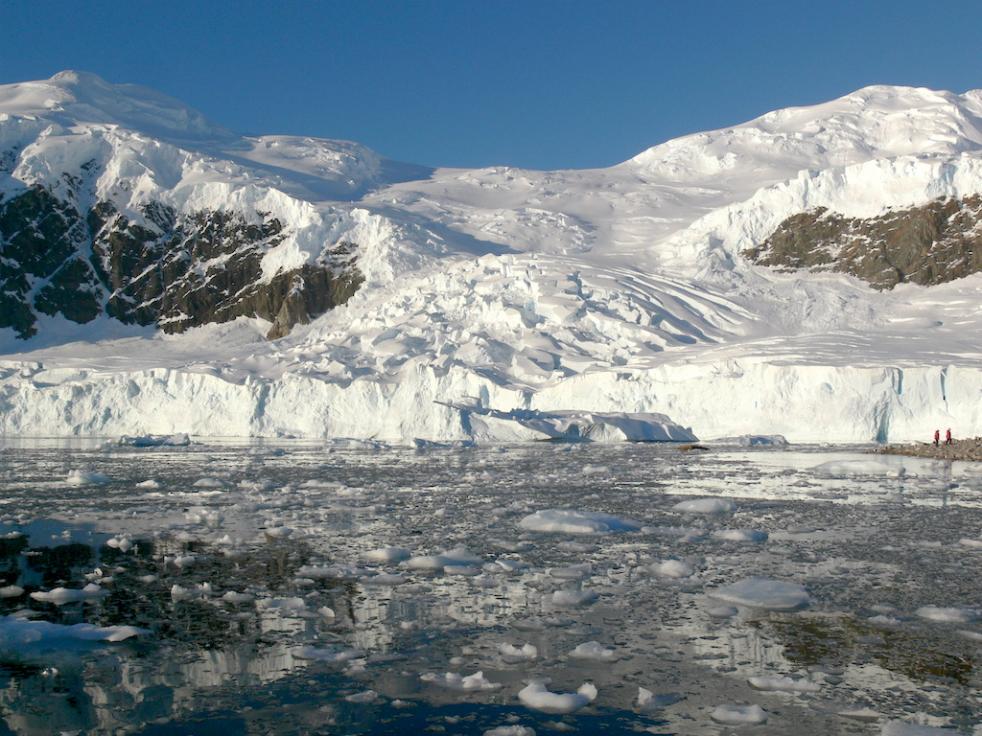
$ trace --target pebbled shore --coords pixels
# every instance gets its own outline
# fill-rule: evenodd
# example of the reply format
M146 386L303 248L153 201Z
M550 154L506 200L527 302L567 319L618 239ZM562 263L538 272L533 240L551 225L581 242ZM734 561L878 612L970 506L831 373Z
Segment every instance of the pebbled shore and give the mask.
M936 447L931 443L921 443L889 445L873 450L874 453L880 454L903 455L945 460L974 461L982 461L982 436L968 439L956 440L949 446L941 445Z

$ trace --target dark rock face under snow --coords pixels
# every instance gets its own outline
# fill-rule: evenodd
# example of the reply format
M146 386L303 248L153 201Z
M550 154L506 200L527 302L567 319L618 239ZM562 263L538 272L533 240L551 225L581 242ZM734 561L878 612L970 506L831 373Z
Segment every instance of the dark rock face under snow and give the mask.
M942 198L921 206L897 210L869 219L848 218L821 207L789 217L761 244L742 253L756 264L786 270L836 271L851 274L866 281L878 289L890 289L900 283L910 282L923 285L933 285L961 278L982 270L982 195L972 195L960 199Z
M21 339L35 335L38 314L59 315L82 324L104 314L129 324L156 325L170 333L209 323L230 321L240 316L256 316L273 322L268 338L285 336L294 325L305 322L348 300L363 279L355 264L353 244L341 242L316 262L263 280L261 263L264 252L279 243L285 235L281 221L265 216L261 222L248 222L239 214L221 210L205 210L182 216L158 201L143 205L144 223L134 223L107 201L85 209L72 200L60 199L44 188L37 185L14 196L0 197L0 327L12 327Z

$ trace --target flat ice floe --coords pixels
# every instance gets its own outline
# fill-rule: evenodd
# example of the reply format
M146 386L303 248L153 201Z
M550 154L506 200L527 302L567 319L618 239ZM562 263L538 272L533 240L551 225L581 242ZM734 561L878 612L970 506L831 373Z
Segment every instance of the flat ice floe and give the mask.
M66 478L66 483L73 486L94 485L103 485L111 482L111 478L101 473L89 470L72 470Z
M891 720L884 724L881 730L881 736L958 736L959 732L954 729L921 725L909 723L897 720Z
M810 602L809 594L802 585L760 577L751 577L707 592L711 597L724 602L746 607L780 611L791 611L806 607Z
M738 529L722 529L712 532L711 536L715 539L723 541L742 543L762 543L768 540L769 536L767 532L760 530Z
M553 533L580 534L599 534L637 531L643 528L641 524L633 520L596 512L551 509L538 511L523 518L518 524L522 528L531 531Z
M687 563L680 560L670 559L654 563L650 566L650 570L655 574L659 576L677 579L688 577L694 573L693 567Z
M588 641L577 646L569 653L569 657L576 659L581 659L608 662L615 660L617 657L615 650L607 648L596 641Z
M397 547L384 547L366 552L363 556L365 560L376 563L399 562L409 559L412 555L411 551L405 548Z
M38 591L30 593L30 598L42 602L52 603L57 606L96 598L108 595L108 591L93 583L89 583L81 589L70 589L62 587L58 587L48 591Z
M966 607L940 607L929 605L917 609L915 613L920 617L929 620L942 623L954 623L961 624L970 623L976 620L980 615L978 609Z
M514 724L515 725L501 726L484 731L483 736L536 736L536 732L532 728Z
M765 691L796 692L818 692L822 688L819 684L803 678L796 680L790 677L784 676L762 676L758 677L752 677L747 680L753 689Z
M101 627L86 623L64 625L41 621L31 621L11 616L0 617L0 647L6 648L11 647L18 649L28 645L36 646L45 642L61 642L66 640L118 642L148 633L146 630L132 626L115 626Z
M682 501L676 504L671 508L675 511L688 514L702 514L713 515L733 512L737 506L732 500L721 498L700 498Z
M441 571L448 567L467 567L481 563L481 558L469 552L466 548L460 547L432 555L421 555L411 557L402 563L405 567L415 570Z
M711 718L716 722L729 725L756 724L761 724L767 721L767 713L758 705L719 705L711 712Z
M519 647L508 643L503 643L498 646L499 653L506 662L514 662L532 660L538 656L538 648L528 642Z
M557 606L562 607L575 607L588 605L597 601L598 595L595 591L579 589L562 589L554 592L551 597L552 603Z
M541 681L533 681L518 693L519 700L528 708L551 714L567 714L577 711L597 698L597 688L591 683L585 683L579 687L575 693L558 693L549 691Z
M485 678L481 670L469 676L463 676L458 673L448 672L442 674L426 673L421 675L420 679L425 682L434 684L448 689L465 692L494 690L502 688L501 684L492 682Z

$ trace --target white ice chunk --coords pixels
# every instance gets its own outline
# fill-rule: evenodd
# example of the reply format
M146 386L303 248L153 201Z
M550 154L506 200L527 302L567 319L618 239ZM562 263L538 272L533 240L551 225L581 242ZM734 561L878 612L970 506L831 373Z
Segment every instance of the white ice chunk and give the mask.
M80 589L69 589L62 587L58 587L49 591L45 592L40 591L31 593L30 596L34 600L51 603L57 606L80 601L88 600L108 595L108 591L104 590L99 586L91 583Z
M422 681L434 684L448 689L465 692L470 691L482 691L499 689L501 685L490 681L484 678L482 670L468 676L462 676L458 673L448 672L442 674L426 673L419 677Z
M575 693L555 693L548 690L541 681L533 681L518 693L519 700L528 708L551 714L568 714L582 708L597 698L597 688L591 683L585 683L579 687Z
M531 660L535 659L538 655L538 651L536 647L530 643L526 643L519 647L506 643L498 645L498 650L503 659L512 662Z
M821 688L819 684L803 678L796 680L790 677L784 676L772 676L766 676L752 677L748 679L749 684L755 689L765 691L798 692L818 692Z
M146 630L131 626L118 626L100 627L86 623L63 625L42 621L30 621L12 616L0 617L0 648L14 647L19 650L23 647L50 641L72 640L117 642L149 633Z
M892 720L885 723L881 730L881 736L956 736L959 732L954 729L935 727L908 723L897 720Z
M564 589L553 592L551 599L553 604L557 606L566 607L574 607L588 605L596 601L599 595L594 591L579 589Z
M672 507L674 511L690 514L708 514L713 515L733 512L736 507L735 503L729 499L719 498L698 498L684 501L677 503Z
M409 559L412 555L411 551L405 548L397 547L384 547L366 552L362 557L367 561L376 563L399 562Z
M802 585L760 577L750 577L726 586L709 591L709 595L716 599L724 602L747 607L781 611L791 611L805 607L811 602L808 593Z
M66 482L70 485L76 486L89 485L103 485L111 482L111 478L101 473L87 470L74 470L67 475Z
M664 577L675 578L677 579L691 576L694 572L692 566L685 562L680 560L670 559L654 563L650 566L650 570L655 574Z
M768 533L760 530L736 529L724 529L712 532L712 537L717 540L741 543L762 543L768 540Z
M520 527L529 531L575 534L601 534L619 532L638 531L642 525L635 521L601 513L583 511L550 509L538 511L523 518L519 523Z
M592 660L608 662L613 661L617 656L614 650L605 647L596 641L588 641L577 646L568 654L571 658Z
M517 725L500 726L485 731L482 736L536 736L535 730L529 727Z
M915 613L920 617L929 620L942 623L956 623L961 624L970 623L979 617L979 612L977 609L965 607L938 607L929 605L917 609Z
M761 724L767 721L767 713L758 705L722 705L716 707L709 716L714 720L719 723L731 725L750 724Z
M24 591L22 587L15 585L7 585L9 586L0 587L0 598L14 598L23 595Z

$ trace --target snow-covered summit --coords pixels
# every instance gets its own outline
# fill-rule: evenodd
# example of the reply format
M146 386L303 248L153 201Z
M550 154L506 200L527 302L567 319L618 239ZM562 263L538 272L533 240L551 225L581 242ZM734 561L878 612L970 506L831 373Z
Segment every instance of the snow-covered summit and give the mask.
M116 125L153 136L189 141L232 141L236 136L231 131L208 120L199 112L177 100L147 87L131 84L113 84L92 73L65 69L46 80L0 85L0 115L34 116L69 126L88 123Z
M48 265L25 266L46 241L35 217L0 231L6 262L21 267L2 292L37 336L26 343L0 328L8 359L0 368L0 432L44 433L313 435L438 440L475 439L475 410L664 415L702 437L779 433L795 440L909 438L925 421L982 429L979 406L982 275L975 273L977 195L982 193L982 91L960 94L905 87L871 86L824 104L778 110L743 124L668 141L607 169L536 171L504 167L438 170L393 163L357 143L293 136L239 137L163 94L68 71L46 81L0 86L0 208L37 187L51 195L41 202L73 245ZM130 340L106 342L108 315L170 330L198 326L181 336L140 332ZM849 269L813 259L814 251L840 253L828 223L849 234ZM894 268L881 294L856 277ZM932 212L945 212L943 255L935 247ZM896 258L917 255L918 282ZM70 295L85 292L88 306L80 312ZM776 232L782 242L764 250ZM759 263L746 254L766 251Z

